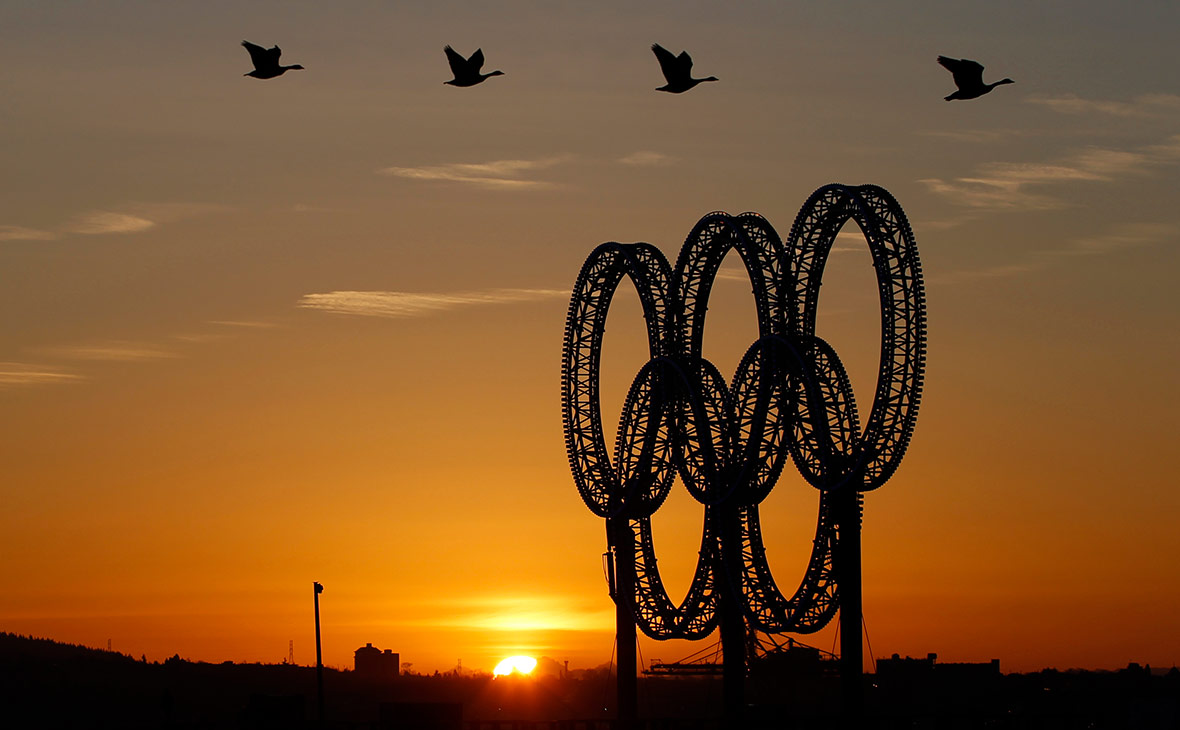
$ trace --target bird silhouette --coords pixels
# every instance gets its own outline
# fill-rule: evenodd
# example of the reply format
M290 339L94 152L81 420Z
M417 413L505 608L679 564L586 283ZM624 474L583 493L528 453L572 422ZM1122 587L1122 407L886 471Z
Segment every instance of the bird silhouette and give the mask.
M679 56L675 56L669 51L658 44L653 44L651 48L658 60L667 82L665 86L659 87L655 90L673 93L682 93L705 81L716 81L719 79L713 76L697 79L691 77L693 61L686 51L682 51Z
M482 49L478 49L466 60L448 44L444 49L453 74L454 78L443 83L459 87L469 87L481 83L491 76L504 75L502 71L496 70L483 75L480 71L484 64L484 57Z
M243 75L261 79L270 79L281 75L289 70L303 70L304 66L298 65L282 66L278 64L282 52L277 45L268 50L258 45L243 40L242 45L249 53L254 66L254 70Z
M944 98L946 101L975 99L993 90L996 86L1015 83L1012 79L1006 78L991 84L984 84L982 78L984 66L975 61L967 59L956 59L938 55L938 63L947 69L952 73L957 90Z

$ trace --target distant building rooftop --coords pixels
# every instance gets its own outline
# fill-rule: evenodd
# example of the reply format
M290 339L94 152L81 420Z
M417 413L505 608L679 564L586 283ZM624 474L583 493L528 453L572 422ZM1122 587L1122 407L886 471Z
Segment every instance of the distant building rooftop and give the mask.
M877 660L876 675L883 679L916 679L922 677L934 677L960 680L1000 677L1000 659L993 659L989 662L975 663L937 663L937 653L930 653L924 658L901 657L895 652L890 658Z
M400 672L400 654L396 653L389 649L383 651L368 642L365 646L357 649L354 656L354 672L359 677L380 681L391 681L396 680Z

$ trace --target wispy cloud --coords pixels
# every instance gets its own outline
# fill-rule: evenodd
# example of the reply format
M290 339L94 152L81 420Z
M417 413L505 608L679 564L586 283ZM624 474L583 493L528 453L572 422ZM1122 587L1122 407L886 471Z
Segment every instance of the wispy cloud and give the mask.
M974 269L963 269L946 272L934 273L928 277L931 284L938 285L945 285L960 284L975 281L1000 279L1024 275L1044 268L1044 262L1038 261L1028 261L1020 263L1004 264L986 266Z
M223 333L181 333L172 335L169 339L185 343L202 344L226 339L227 335Z
M121 341L108 343L64 346L40 349L40 352L48 356L71 360L127 362L164 359L179 357L177 353L154 346Z
M1060 255L1097 255L1117 252L1124 249L1154 245L1180 237L1180 227L1172 224L1160 223L1132 223L1117 225L1104 234L1070 240L1066 247L1049 253Z
M1161 144L1153 145L1144 148L1147 153L1166 159L1171 160L1180 159L1180 135L1172 135Z
M98 210L76 216L53 230L43 230L13 225L0 225L0 240L54 240L65 234L100 235L140 233L161 224L228 209L226 205L185 202L141 203L122 205L120 211Z
M1048 210L1063 207L1064 203L1058 199L1049 195L1029 193L1017 183L977 178L962 178L952 181L930 178L917 181L926 185L932 192L951 199L958 204L974 208L1004 209L1011 210Z
M981 213L975 212L964 212L962 214L947 218L915 219L911 218L910 222L914 230L923 233L930 231L941 231L953 229L975 221L980 217Z
M1032 251L1020 261L940 273L930 276L931 284L946 285L1014 277L1024 275L1059 265L1068 257L1108 255L1131 248L1151 246L1180 238L1180 226L1166 223L1141 223L1118 224L1101 234L1063 240L1060 246Z
M1180 110L1180 96L1172 94L1150 94L1137 96L1128 101L1085 99L1072 94L1056 97L1039 97L1027 98L1028 102L1043 106L1057 112L1076 115L1095 114L1127 118L1155 116L1162 113Z
M12 225L0 225L0 241L11 240L52 240L58 236L53 232Z
M56 361L56 364L48 365L7 362L0 362L0 390L23 385L65 383L89 380L88 376L76 370L101 367L98 363L128 363L175 360L185 356L191 350L190 346L196 346L241 335L247 331L280 326L265 320L213 320L205 322L205 326L216 325L216 331L184 332L163 336L156 342L124 340L111 340L32 348L28 352L39 360Z
M990 143L1025 135L1027 133L1020 130L1008 129L1000 130L928 130L917 133L926 136L947 139L957 142L968 143Z
M209 324L241 328L258 329L273 328L278 326L276 323L264 320L210 320Z
M0 362L0 390L11 389L24 386L78 382L85 379L83 376L69 372L61 368L50 366L11 362Z
M340 314L393 318L412 318L463 307L516 303L568 297L568 290L538 289L493 289L489 290L455 293L428 293L385 291L340 291L306 294L299 301L297 306Z
M465 183L495 189L519 189L551 187L556 183L525 177L525 174L550 168L568 161L567 155L532 160L503 160L480 163L458 163L413 167L389 167L378 170L379 174L417 180Z
M235 336L234 330L252 330L256 331L276 328L281 326L275 322L264 320L208 320L204 324L217 326L218 331L208 332L192 332L173 334L170 339L187 343L202 344L226 339Z
M864 252L867 256L869 252L865 245L861 245L860 246L848 244L842 245L833 245L829 252L832 255L851 254ZM862 238L861 240L863 244L864 239Z
M152 228L156 225L154 221L141 217L124 213L98 211L83 216L66 226L66 232L90 235L96 235L140 232Z
M630 166L662 166L670 164L676 160L676 158L668 155L652 151L638 151L620 158L616 161L622 164Z
M224 204L195 202L137 202L128 204L125 208L133 214L147 218L158 224L172 222L216 213L231 210L233 207Z
M995 162L982 164L974 175L950 180L931 178L919 180L932 191L949 198L958 204L974 208L1018 210L1042 210L1066 207L1062 198L1039 191L1042 186L1067 183L1109 181L1146 173L1156 165L1172 163L1180 159L1180 137L1173 137L1163 144L1125 150L1091 147L1075 151L1060 160L1051 162Z
M840 230L836 236L831 249L831 253L846 253L862 251L867 251L867 245L865 236L858 226L850 223Z
M736 266L722 268L718 270L715 276L716 280L729 281L749 282L749 275L744 266Z

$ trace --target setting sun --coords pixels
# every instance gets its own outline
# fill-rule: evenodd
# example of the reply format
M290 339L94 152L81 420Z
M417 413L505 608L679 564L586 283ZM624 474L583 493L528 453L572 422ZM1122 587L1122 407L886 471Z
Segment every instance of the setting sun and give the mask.
M505 676L513 674L528 675L534 670L537 665L537 660L531 657L525 656L512 656L503 660L497 665L493 671L494 676Z

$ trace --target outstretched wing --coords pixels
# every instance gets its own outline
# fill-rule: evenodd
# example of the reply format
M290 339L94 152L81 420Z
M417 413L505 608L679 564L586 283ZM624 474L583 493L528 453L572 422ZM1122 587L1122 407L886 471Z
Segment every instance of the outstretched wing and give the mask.
M481 48L478 48L468 60L468 65L472 72L478 73L485 63L485 59Z
M670 82L680 77L682 73L679 67L677 58L670 52L657 43L651 46L651 48L659 63L664 76ZM686 52L681 55L687 57ZM691 65L691 58L689 61Z
M680 55L676 59L676 60L680 67L682 73L686 76L690 76L693 62L687 51L682 51Z
M960 88L969 88L983 85L982 79L984 67L977 62L967 59L956 59L943 56L938 56L938 63L951 72L955 83Z
M467 61L448 44L444 48L450 67L454 76L458 78L467 73Z
M250 42L243 40L242 44L249 53L253 64L256 69L265 69L274 67L278 65L281 54L280 48L276 45L270 49L266 49Z
M277 53L273 62L270 56L271 52L260 46L243 40L241 44L248 52L255 68L260 69L277 63ZM278 52L277 45L274 50Z

